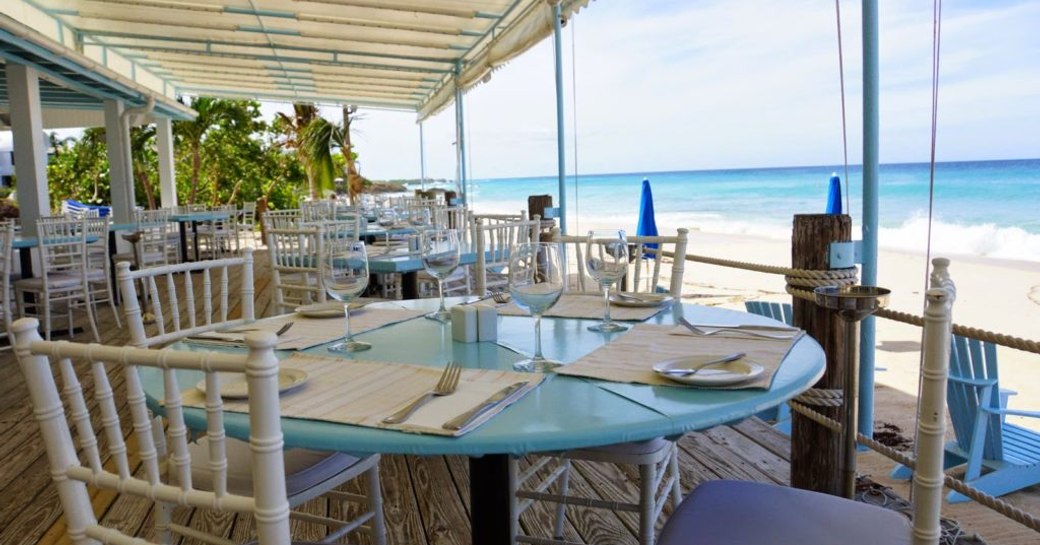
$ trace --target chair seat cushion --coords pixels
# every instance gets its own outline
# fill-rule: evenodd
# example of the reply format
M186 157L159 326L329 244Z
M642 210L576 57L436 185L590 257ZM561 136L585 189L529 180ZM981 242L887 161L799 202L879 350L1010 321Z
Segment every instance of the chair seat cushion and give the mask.
M823 494L770 484L736 481L709 481L696 487L675 511L662 531L657 545L748 545L759 544L782 545L897 545L911 543L911 532L908 518L903 514L875 506Z
M77 286L82 283L82 278L76 275L60 273L55 273L47 275L47 283L52 288L65 288ZM15 286L20 289L39 290L43 289L44 277L22 278L15 282Z
M303 449L286 449L284 455L287 495L292 496L311 488L329 479L350 468L363 459L344 453L325 452ZM229 438L226 442L226 451L228 463L227 487L229 492L244 495L252 495L251 451L247 442ZM189 450L191 454L193 487L200 489L212 489L212 474L208 466L208 440L202 437L198 442L189 444Z

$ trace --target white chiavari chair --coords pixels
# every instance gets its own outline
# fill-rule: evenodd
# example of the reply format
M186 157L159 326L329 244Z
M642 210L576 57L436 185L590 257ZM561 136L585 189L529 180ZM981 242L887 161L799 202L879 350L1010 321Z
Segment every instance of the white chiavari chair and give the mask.
M12 321L11 304L13 294L11 290L11 276L14 258L12 245L15 234L14 223L8 220L2 220L0 224L0 308L0 319L3 323L0 335L7 338L9 344L2 349L10 348L13 343L13 339L10 335L10 329Z
M87 485L156 504L156 542L170 543L169 531L196 537L199 532L171 522L172 507L179 506L253 515L259 545L290 545L289 510L282 448L269 448L282 443L278 404L278 361L272 350L276 340L272 333L256 333L247 338L251 354L177 352L41 341L36 319L21 319L13 324L18 362L25 377L63 510L68 537L78 545L102 542L119 545L148 542L124 534L120 529L100 525L94 514ZM248 382L250 415L247 471L252 487L248 492L234 491L231 485L233 468L226 455L223 403L219 393L218 371L245 373ZM207 413L205 437L210 447L204 451L189 448L181 388L174 375L178 371L202 372L205 376ZM165 379L164 407L169 424L165 433L153 429L137 368L161 368ZM138 473L132 469L129 442L125 436L110 377L122 376L125 384L134 443L142 468ZM192 468L193 461L212 468L212 490L193 487ZM165 481L154 434L163 436L177 456L170 458ZM96 402L86 402L91 392ZM103 451L109 459L103 465ZM95 422L103 427L95 431Z
M100 340L90 298L87 275L86 246L87 235L84 220L72 220L59 216L50 218L42 218L37 221L37 234L42 270L40 274L31 278L22 278L15 282L16 305L20 316L30 316L42 318L45 334L49 340L53 328L52 319L55 314L55 305L62 304L66 310L58 315L67 316L69 336L74 334L74 322L73 311L78 308L84 309L95 340Z
M88 237L96 239L92 242L87 242L86 271L91 302L95 316L97 315L96 304L101 303L108 303L118 327L122 327L120 316L115 304L115 295L109 250L110 238L109 227L111 223L111 216L104 217L88 217L84 219Z
M493 222L485 225L484 220L474 216L471 238L476 256L476 261L473 270L475 288L474 295L483 296L490 290L501 289L507 286L508 280L503 271L508 267L510 248L517 244L527 242L537 242L540 222L540 217L515 221Z
M652 440L576 450L563 453L537 456L531 467L517 478L516 517L537 500L557 503L554 537L562 534L566 505L582 505L635 512L639 515L639 541L641 545L652 545L654 541L654 527L668 499L676 506L681 499L676 438L659 437ZM675 236L628 237L633 264L630 268L636 280L629 285L635 290L654 293L665 289L658 287L665 251L674 254L667 292L678 300L681 296L688 230L680 227ZM571 495L569 488L569 473L571 460L637 466L640 474L638 501L602 501ZM572 274L567 289L581 292L597 290L598 286L589 278L586 290L585 269L583 258L587 237L561 235L558 229L553 229L553 241L564 245ZM546 479L533 481L544 468L553 468ZM556 493L538 493L549 488L556 482ZM526 536L517 536L519 542L530 542Z

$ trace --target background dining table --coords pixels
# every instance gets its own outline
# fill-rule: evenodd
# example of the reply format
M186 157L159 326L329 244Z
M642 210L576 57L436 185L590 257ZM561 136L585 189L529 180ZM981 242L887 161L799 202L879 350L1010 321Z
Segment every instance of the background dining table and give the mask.
M814 339L803 335L785 356L768 389L713 389L618 383L549 373L540 386L475 430L458 437L436 436L311 420L282 417L285 446L359 453L391 453L421 455L467 455L470 461L472 543L494 545L511 543L509 457L538 452L551 452L672 436L738 420L782 403L811 387L825 371L825 355ZM450 325L420 317L356 335L373 346L372 350L344 356L351 359L442 366L452 359L467 368L510 369L532 349L534 338L531 317L498 316L498 342L459 343L451 340ZM545 356L571 363L626 333L602 334L585 329L596 320L543 317L542 339ZM732 310L686 304L668 305L643 323L673 325L681 317L703 323L784 325L766 318ZM152 409L160 412L161 380L157 373L141 372ZM240 414L226 414L227 433L242 440L248 438L248 417ZM437 299L384 302L375 305L435 310ZM205 415L202 409L188 409L186 416L189 426L205 429ZM200 377L184 372L177 377L182 388L191 388ZM307 354L338 358L323 345L303 351ZM187 350L215 350L183 343L172 348ZM464 298L449 298L449 302L460 303ZM292 352L281 351L278 357L288 357Z

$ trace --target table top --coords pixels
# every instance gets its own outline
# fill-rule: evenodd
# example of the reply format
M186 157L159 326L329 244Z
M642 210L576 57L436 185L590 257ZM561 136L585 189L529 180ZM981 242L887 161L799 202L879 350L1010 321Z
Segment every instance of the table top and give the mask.
M12 247L15 249L21 249L34 248L39 245L39 240L35 237L28 237L17 235L12 241ZM89 234L86 237L86 242L91 243L96 242L99 238L97 235ZM68 241L72 243L72 240Z
M382 254L375 253L376 249L374 247L369 254L369 270L373 273L398 273L417 272L425 269L419 254L399 251ZM476 251L461 251L459 265L470 265L476 263Z
M826 357L814 339L804 335L793 347L778 370L769 390L718 390L614 383L550 373L540 386L481 427L461 437L442 437L283 417L283 430L286 446L361 453L456 454L475 456L487 454L518 454L596 446L679 434L740 419L781 403L809 388L824 373ZM508 347L529 351L533 345L532 318L499 316L498 343L461 343L451 341L450 325L419 318L360 334L357 338L371 343L374 348L351 357L372 361L389 361L442 366L450 357L472 368L511 369L512 363L527 356ZM544 318L542 324L543 351L547 357L570 363L623 333L606 335L585 330L591 320ZM696 305L674 305L645 322L672 325L679 316L706 323L775 323L770 319L741 312ZM248 417L229 413L225 416L228 434L243 439L248 436ZM153 369L141 369L142 379L150 398L161 392L159 374ZM379 304L435 309L436 298ZM205 416L201 409L187 409L188 426L204 428ZM185 389L199 381L199 373L181 372L177 378ZM322 346L306 350L307 354L336 357ZM176 344L178 350L234 350ZM280 359L292 353L279 351Z
M169 215L169 221L174 222L209 221L227 219L236 212L232 211L198 211L200 212L178 213Z

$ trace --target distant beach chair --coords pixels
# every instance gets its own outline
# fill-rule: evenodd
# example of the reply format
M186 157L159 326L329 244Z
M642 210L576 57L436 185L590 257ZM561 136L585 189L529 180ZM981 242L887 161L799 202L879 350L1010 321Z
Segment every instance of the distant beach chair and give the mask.
M793 325L793 309L792 304L761 301L745 301L745 308L750 313L768 317L783 322L788 325ZM763 420L774 421L773 427L784 434L791 435L791 416L790 407L785 403L758 413L755 415Z
M951 341L950 364L948 382L949 413L957 439L945 445L944 469L966 463L964 482L992 496L999 496L1040 483L1040 433L1004 421L1006 415L1040 418L1040 412L1006 409L1007 399L1014 392L999 389L996 345L990 343L955 335ZM899 465L890 473L893 478L909 479L912 473L909 468ZM952 503L965 502L970 498L952 490L946 498ZM991 470L982 475L983 467Z

